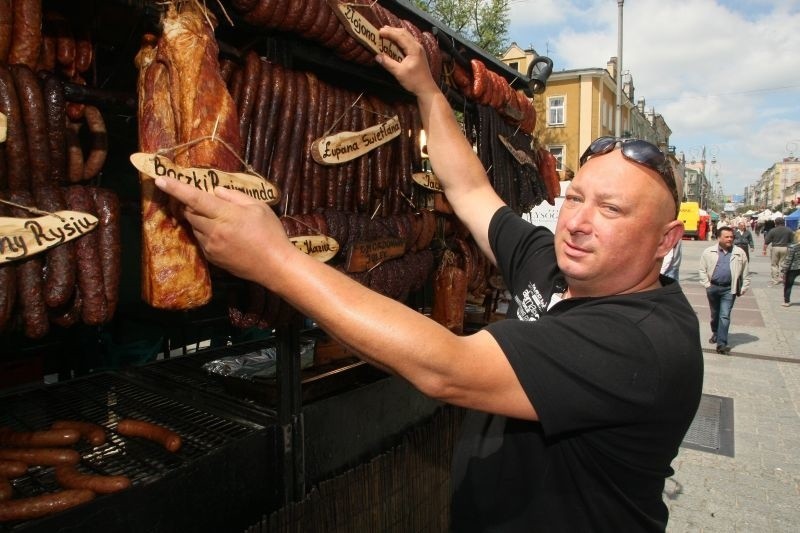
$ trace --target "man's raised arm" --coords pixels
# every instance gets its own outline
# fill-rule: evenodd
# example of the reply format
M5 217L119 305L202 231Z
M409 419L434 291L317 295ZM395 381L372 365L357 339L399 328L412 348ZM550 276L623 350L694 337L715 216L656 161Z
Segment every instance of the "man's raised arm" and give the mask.
M484 170L471 145L463 135L449 104L431 76L424 51L419 43L404 29L385 27L380 29L380 35L395 42L404 51L405 57L399 63L383 53L375 59L395 77L402 86L417 97L421 118L427 137L427 149L433 171L442 185L448 199L460 220L464 223L483 252L494 262L494 257L488 243L488 226L493 215L504 203L492 187Z

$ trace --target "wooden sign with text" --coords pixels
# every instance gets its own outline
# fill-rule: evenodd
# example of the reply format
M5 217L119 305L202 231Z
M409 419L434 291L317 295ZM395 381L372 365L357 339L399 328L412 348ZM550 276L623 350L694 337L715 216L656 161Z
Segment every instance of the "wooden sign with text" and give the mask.
M280 192L277 186L255 175L243 173L232 173L214 169L196 168L182 168L176 165L169 159L163 156L149 153L135 153L130 156L130 160L134 167L142 173L151 178L164 177L171 178L193 186L201 191L212 192L217 186L239 191L257 200L263 201L269 205L277 204L280 197Z
M300 236L290 237L289 240L300 250L306 254L311 256L321 262L326 262L333 258L338 252L340 248L339 243L333 238L323 235L310 235L308 236Z
M387 121L357 132L344 131L336 134L320 138L314 141L311 149L313 158L317 163L325 165L334 165L341 164L359 157L399 136L401 132L399 119L396 115Z
M36 218L24 218L0 217L0 264L7 262L23 259L77 238L95 229L98 224L98 218L88 213L64 210Z
M404 55L400 49L391 41L381 38L377 28L364 17L356 8L371 9L371 7L366 5L358 6L354 4L337 0L328 0L328 3L342 23L346 31L355 39L376 54L384 53L398 62L402 60Z
M498 134L498 138L504 146L519 164L533 166L534 168L538 168L529 154L524 151L520 149L515 148L507 138L503 134Z
M425 172L416 172L412 174L412 179L418 184L427 189L437 192L443 192L443 189L435 174L433 172L427 171Z
M380 239L354 243L348 253L346 264L346 272L365 272L387 260L403 256L405 253L405 240L391 237Z

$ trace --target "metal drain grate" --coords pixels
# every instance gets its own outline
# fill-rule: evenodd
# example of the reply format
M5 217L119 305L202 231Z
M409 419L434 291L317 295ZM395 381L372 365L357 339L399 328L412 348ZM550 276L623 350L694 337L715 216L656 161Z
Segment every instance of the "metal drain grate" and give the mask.
M734 457L733 408L733 398L703 394L695 417L687 432L681 445L683 447L727 456Z

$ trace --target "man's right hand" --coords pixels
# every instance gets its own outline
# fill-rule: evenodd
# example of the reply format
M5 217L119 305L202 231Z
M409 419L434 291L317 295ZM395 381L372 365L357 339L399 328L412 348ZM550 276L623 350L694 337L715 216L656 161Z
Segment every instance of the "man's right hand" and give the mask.
M277 268L290 261L298 251L288 239L278 218L268 206L240 192L218 187L210 194L173 179L159 178L154 182L161 190L178 200L183 205L182 213L191 226L204 254L208 260L238 277L257 282L266 281L265 286L271 289L270 282L275 282L274 275L266 280L260 279L264 272L277 272Z
M406 56L399 62L382 53L375 59L392 74L404 88L416 95L421 118L427 137L427 145L431 166L456 214L468 229L484 254L494 263L495 259L488 241L488 228L493 215L504 203L491 186L485 170L456 121L453 110L431 75L424 49L405 29L385 27L380 29L380 36L396 43Z
M399 62L384 54L376 55L376 61L392 74L405 89L419 97L425 94L435 94L439 89L432 77L425 52L421 44L415 40L411 34L405 29L385 26L379 30L381 37L392 41L398 45L406 56Z

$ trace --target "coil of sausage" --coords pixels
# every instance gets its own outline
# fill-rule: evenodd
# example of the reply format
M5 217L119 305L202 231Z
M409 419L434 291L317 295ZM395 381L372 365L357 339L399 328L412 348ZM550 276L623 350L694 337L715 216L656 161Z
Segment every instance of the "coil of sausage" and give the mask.
M0 112L6 115L7 129L7 138L5 144L5 153L7 164L7 173L6 177L7 185L10 190L28 190L30 186L29 179L29 165L27 139L19 101L13 78L9 69L0 64Z
M24 64L32 69L37 66L42 38L42 0L15 0L12 4L13 8L12 23L12 37L8 59L8 64Z
M44 337L49 332L49 325L43 289L43 266L41 257L37 254L17 261L15 265L17 293L17 301L23 320L24 333L28 338L37 339ZM31 194L26 191L15 191L10 194L10 200L18 205L27 206L34 206ZM12 216L23 218L30 216L29 211L15 207L11 209Z
M43 285L45 303L49 309L55 309L66 305L73 296L76 278L76 256L74 243L69 241L47 250L44 256L45 265ZM46 212L54 212L66 209L66 203L62 190L56 185L43 185L34 189L34 193L37 207Z
M51 181L51 171L50 152L44 98L37 78L32 69L25 64L11 65L10 69L13 76L20 106L21 115L25 125L29 155L30 171L30 182L33 187L44 185Z
M3 332L11 321L12 314L16 297L16 271L13 263L7 263L0 266L0 332ZM0 216L8 216L10 211L5 204L0 203ZM0 192L0 199L4 199L4 195Z
M13 18L13 12L11 2L11 0L0 0L0 63L6 63L11 45Z
M81 317L84 323L90 325L98 325L108 322L108 305L105 294L105 287L99 247L99 236L98 231L92 231L75 240L78 269L77 273L78 287L82 298ZM67 188L66 193L67 206L72 210L84 212L97 216L97 213L94 202L88 189L79 185L74 185Z
M121 266L120 208L119 199L113 191L102 188L92 188L91 191L99 221L97 233L101 268L104 287L104 293L107 304L107 319L111 319L115 312L118 300Z

